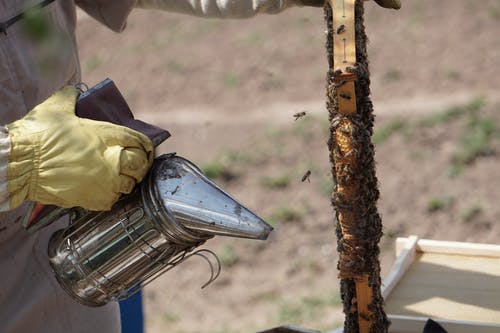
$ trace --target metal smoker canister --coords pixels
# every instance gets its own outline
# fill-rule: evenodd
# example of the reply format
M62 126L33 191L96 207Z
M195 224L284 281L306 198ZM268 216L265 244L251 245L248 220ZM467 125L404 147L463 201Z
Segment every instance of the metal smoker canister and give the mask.
M67 229L56 232L50 240L48 251L50 263L58 281L68 294L83 304L91 306L101 306L108 302L126 298L167 270L178 264L197 247L215 235L260 239L266 239L273 228L232 198L200 172L196 166L182 157L169 154L156 159L147 177L134 191L117 202L109 212L84 212L80 209L73 211L73 215L79 215Z

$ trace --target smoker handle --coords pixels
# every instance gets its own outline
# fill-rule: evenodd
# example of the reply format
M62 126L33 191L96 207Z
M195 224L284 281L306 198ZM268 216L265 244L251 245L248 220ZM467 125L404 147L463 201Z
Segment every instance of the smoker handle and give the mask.
M155 147L170 137L170 133L163 129L139 120L135 119L127 103L118 89L112 80L108 78L84 92L79 97L76 106L76 115L80 117L100 121L104 121L127 127L142 133L149 137Z
M30 202L28 208L27 212L24 217L22 223L23 227L31 234L39 230L45 226L57 220L67 214L68 214L71 208L64 208L53 205L44 205L34 202Z
M81 93L76 103L75 114L80 117L100 121L104 121L127 127L142 133L149 137L155 147L156 147L171 136L169 132L161 128L136 119L122 95L112 80L108 78L101 82L86 91ZM71 209L63 208L52 205L42 205L38 203L31 202L27 212L22 223L27 230L32 233L53 222L70 212Z

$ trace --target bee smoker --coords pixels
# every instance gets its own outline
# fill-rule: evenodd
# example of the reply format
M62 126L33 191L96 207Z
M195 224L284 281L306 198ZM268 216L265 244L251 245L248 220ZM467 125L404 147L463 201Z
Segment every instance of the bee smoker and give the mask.
M208 239L216 235L257 239L266 239L273 228L232 198L200 172L196 166L184 158L168 153L157 158L145 180L130 194L118 201L109 212L85 212L80 208L69 213L73 215L71 224L67 229L56 232L51 238L48 251L50 263L59 283L71 296L86 305L99 306L111 301L125 299L163 273L193 254L199 254L208 260L205 254L211 252L207 250L194 251ZM213 273L208 283L217 277Z
M133 191L116 202L110 211L92 212L78 207L67 209L54 206L44 206L33 203L32 208L22 223L31 233L67 214L70 216L70 224L66 229L55 232L49 241L48 250L49 261L56 278L62 287L71 297L88 306L100 306L112 301L117 301L127 298L162 274L196 254L207 260L212 272L205 286L214 280L220 271L219 261L213 252L205 249L198 249L205 241L217 235L255 239L266 239L273 228L247 209L205 176L194 164L176 154L165 154L155 159L151 168L143 181ZM122 96L112 81L107 79L80 95L75 112L81 117L110 122L135 129L147 135L156 146L171 135L166 131L135 119ZM215 269L211 257L217 259Z

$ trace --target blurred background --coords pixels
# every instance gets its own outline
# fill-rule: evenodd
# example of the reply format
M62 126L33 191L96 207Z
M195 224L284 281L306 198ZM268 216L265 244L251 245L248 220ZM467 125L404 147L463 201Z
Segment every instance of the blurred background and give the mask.
M123 34L115 34L80 12L77 34L84 81L91 86L109 76L114 80L138 118L168 129L173 135L160 148L161 152L176 152L197 164L222 187L276 228L267 242L218 238L207 242L206 247L216 252L222 261L223 271L218 280L204 290L199 288L210 275L204 260L192 259L148 285L144 291L146 333L226 333L253 332L284 323L323 330L332 329L342 324L343 317L338 289L333 211L330 204L331 182L327 149L328 123L325 105L325 76L328 68L325 51L325 25L322 9L292 8L279 15L262 15L248 20L212 20L160 12L137 10L133 12ZM400 11L383 10L370 1L365 4L365 23L370 42L368 49L376 123L374 140L381 199L378 206L384 222L384 237L381 243L383 275L387 273L394 259L393 249L395 237L415 234L422 238L499 244L500 240L500 187L500 36L500 1L441 0L407 0ZM307 116L295 121L292 114L303 111ZM310 182L300 180L307 170L311 170Z

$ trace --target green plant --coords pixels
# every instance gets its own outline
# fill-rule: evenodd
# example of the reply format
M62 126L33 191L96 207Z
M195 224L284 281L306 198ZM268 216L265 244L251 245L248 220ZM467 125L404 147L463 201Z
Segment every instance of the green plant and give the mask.
M461 76L460 72L454 69L448 69L445 73L445 75L447 79L455 81L460 79L461 77Z
M430 199L427 204L427 210L429 213L433 213L442 210L449 207L454 201L454 197L450 196L447 196L443 197L435 197Z
M270 139L278 139L284 135L284 131L279 127L275 126L269 126L265 129L265 132L266 136Z
M278 315L278 321L294 324L299 324L305 320L312 321L317 319L323 315L327 308L332 307L338 307L341 303L341 299L338 292L334 292L319 296L317 295L303 297L297 300L282 300L279 302Z
M278 321L280 322L293 323L298 323L302 321L303 311L301 304L294 303L288 302L282 302L279 306L278 317Z
M178 42L183 42L192 37L192 33L190 33L187 31L183 30L183 28L175 28L175 30L170 31L168 38L171 43Z
M85 63L84 67L86 72L91 72L101 66L103 62L102 61L98 56L93 56L87 61Z
M323 271L323 268L320 263L316 258L312 258L309 257L305 258L299 258L292 262L287 272L290 276L296 273L305 271L308 272L315 274L319 273Z
M388 139L394 134L404 129L408 125L405 121L401 119L397 119L386 124L375 130L375 131L372 138L374 143L376 144L380 144L384 142Z
M125 49L125 51L129 54L135 54L142 50L143 50L144 46L140 44L134 44L130 45L127 45Z
M282 174L284 175L280 175L272 177L263 177L260 182L263 186L268 188L275 189L281 189L285 188L289 186L291 181L291 177L290 174Z
M432 153L431 149L421 146L419 147L418 147L409 152L409 155L410 159L417 161L422 160L429 157Z
M443 111L439 112L427 117L425 117L418 122L418 126L433 126L449 122L462 116L465 115L474 113L481 109L486 103L485 99L482 97L476 97L464 105L456 105L448 108Z
M285 137L287 133L281 128L276 126L268 126L265 130L265 134L268 139L272 149L267 152L275 157L281 157L286 154L286 146Z
M179 320L179 316L176 314L172 312L168 311L164 311L161 317L164 322L169 323L173 323L178 321Z
M233 246L229 244L225 244L222 249L218 255L221 262L223 266L228 267L234 266L234 265L240 261L240 257L239 256L236 252Z
M333 189L333 181L331 177L324 177L320 182L319 186L320 188L320 192L326 196L331 197Z
M228 149L222 155L220 159L225 163L242 163L244 164L252 162L254 159L254 157L247 153L245 153L241 151Z
M240 77L237 73L231 72L224 74L224 83L229 87L233 87L231 88L237 87L240 83Z
M259 302L276 303L279 298L279 293L278 291L273 289L273 290L264 291L257 294L253 297L252 298Z
M473 117L486 103L484 97L475 97L467 103L462 105L454 105L444 110L422 118L415 121L410 121L403 119L396 119L375 129L372 139L375 144L380 144L388 140L393 135L397 133L401 133L410 138L413 134L415 130L421 127L429 127L447 123L447 122L466 116Z
M474 117L470 122L468 126L468 131L461 137L462 151L454 157L462 163L466 164L471 162L479 156L491 153L490 142L496 130L495 122L491 119L487 118L482 119Z
M319 123L321 134L324 136L328 135L330 131L330 122L325 118L321 118L320 120L319 118Z
M399 229L387 229L383 234L389 238L393 239L397 237L401 232Z
M200 168L205 175L209 178L214 179L220 179L226 181L231 181L237 177L236 173L232 171L228 165L219 160L217 160L203 165Z
M412 128L429 127L448 123L458 119L463 119L465 122L465 129L460 137L459 146L455 154L453 154L451 164L447 170L447 174L452 177L459 175L467 165L475 161L478 157L490 154L493 150L491 146L491 142L494 137L500 133L496 125L494 120L484 116L479 113L486 103L485 97L477 96L465 104L452 106L442 111L420 119L412 126L406 127L411 131Z
M184 73L186 69L186 68L185 64L182 63L175 60L172 60L167 63L167 67L169 71L177 73Z
M266 36L261 32L257 31L253 31L245 37L244 40L245 43L251 45L256 45L261 44L266 41Z
M469 207L462 215L462 220L464 223L468 223L472 221L483 213L483 209L482 207L478 205L476 205Z
M449 176L456 176L461 173L465 166L473 162L479 157L491 154L493 150L491 146L491 142L495 135L499 132L496 126L495 121L489 118L483 118L476 115L471 115L467 124L465 133L461 137L459 150L452 156L452 163L448 171Z
M492 5L488 11L489 16L494 19L499 20L500 18L500 7L493 7Z
M384 75L384 79L387 81L397 81L401 79L402 77L402 72L396 69L389 69Z
M302 218L302 213L292 208L285 206L281 206L276 208L275 208L267 220L272 224L276 224L280 222L287 222L300 221Z
M313 127L316 119L310 115L306 115L295 122L295 126L293 130L294 134L299 136L305 139L310 139L315 131L315 128Z
M263 85L264 88L276 89L280 89L284 87L286 85L285 84L284 80L275 74L271 72L264 82Z
M161 36L155 38L151 43L152 48L156 50L160 50L165 49L165 48L168 44L167 40L166 40L165 36L161 35Z

